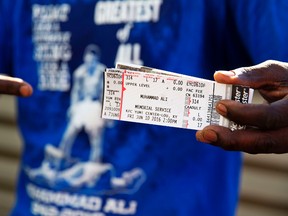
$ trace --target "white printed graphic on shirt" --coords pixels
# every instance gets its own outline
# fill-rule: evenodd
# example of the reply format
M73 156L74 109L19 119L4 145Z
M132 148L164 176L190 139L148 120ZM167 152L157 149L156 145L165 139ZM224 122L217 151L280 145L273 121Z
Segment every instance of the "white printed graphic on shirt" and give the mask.
M33 37L34 49L34 58L38 66L38 89L44 91L60 91L65 92L71 90L71 102L67 112L68 120L66 129L59 143L45 144L45 156L40 166L36 168L26 167L26 172L29 178L35 182L37 186L31 183L26 189L29 196L34 200L31 206L31 212L36 215L62 215L89 215L87 211L92 211L81 206L77 208L68 204L62 206L58 203L54 203L57 197L68 196L74 199L82 199L83 195L73 195L72 190L89 190L95 195L130 194L136 193L146 179L146 173L140 168L136 167L126 171L119 175L113 164L103 162L102 157L103 142L102 136L106 128L113 127L113 121L101 119L102 74L106 66L101 63L101 49L95 44L88 44L83 54L83 63L70 74L69 62L72 57L71 32L61 30L61 24L68 22L71 9L70 4L45 5L33 4L32 9ZM98 26L105 25L125 24L116 33L115 40L119 42L118 50L115 54L115 62L118 61L142 65L141 52L141 46L138 42L130 43L129 38L136 22L158 22L160 14L160 9L163 0L125 0L123 1L98 1L95 6L94 24ZM130 202L118 199L103 199L99 197L92 197L97 199L97 210L92 215L104 216L109 213L125 215L133 215L137 213L137 202L132 200ZM90 147L89 159L75 158L71 154L73 146L77 144L76 139L81 130L87 134ZM39 185L56 189L71 191L71 193L59 193L39 187Z
M70 88L70 78L68 62L71 60L72 55L71 44L70 46L71 33L67 31L65 32L61 31L60 24L68 21L68 16L71 10L70 5L66 4L56 5L40 5L36 4L32 6L33 36L33 42L35 46L34 53L34 59L38 64L38 74L39 78L38 87L40 90L61 91L68 91Z
M127 1L101 1L96 4L94 16L94 22L98 25L104 25L126 23L126 24L123 28L118 30L117 34L117 38L120 42L116 57L115 62L120 62L131 63L139 65L143 65L143 61L140 56L141 50L141 45L138 43L127 43L131 30L133 27L133 23L144 22L158 22L160 14L160 10L163 0L129 0Z
M100 118L101 109L102 83L102 76L105 66L100 63L100 50L98 46L91 44L85 49L83 57L83 64L76 69L73 74L73 86L71 92L71 104L67 112L69 119L66 130L60 143L58 149L50 144L46 144L46 154L44 159L40 168L32 169L27 169L30 178L37 180L41 178L51 186L62 188L83 187L87 187L91 188L97 186L97 183L104 174L110 176L107 188L101 188L99 193L134 193L145 180L145 174L139 167L126 172L120 177L114 176L114 169L113 164L103 163L101 158L102 154L101 149L103 129L107 126L113 126L113 122ZM88 135L90 146L90 155L88 161L76 163L77 159L74 159L71 154L72 147L75 143L75 139L82 129Z

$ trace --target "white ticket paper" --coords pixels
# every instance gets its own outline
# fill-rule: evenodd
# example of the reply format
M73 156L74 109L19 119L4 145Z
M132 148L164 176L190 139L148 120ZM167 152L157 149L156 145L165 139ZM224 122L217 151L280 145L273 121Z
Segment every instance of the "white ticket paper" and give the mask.
M116 68L108 69L104 72L104 90L103 97L102 118L157 125L198 130L210 125L219 125L228 127L232 130L241 129L244 127L228 120L217 113L215 109L215 105L219 100L226 99L236 100L242 103L251 103L253 95L253 89L246 87L222 84L209 80L174 73L151 68L132 65L117 64Z

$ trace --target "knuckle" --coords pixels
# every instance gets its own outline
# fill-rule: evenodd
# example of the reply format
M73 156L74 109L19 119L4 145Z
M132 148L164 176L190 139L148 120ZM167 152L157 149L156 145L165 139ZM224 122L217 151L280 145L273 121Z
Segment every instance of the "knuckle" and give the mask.
M264 153L273 153L275 150L275 146L277 145L276 141L273 137L272 135L268 134L263 135L263 133L260 137L259 135L258 138L256 138L255 142L251 144L252 146L252 148L247 151L247 152L251 154Z
M235 73L239 76L243 76L244 75L249 77L250 75L251 77L251 72L249 67L242 67L240 68L236 70L235 69Z
M274 60L267 60L262 64L264 65L263 68L265 71L269 71L271 74L275 74L275 72L282 72L283 70L283 68L284 64L279 62L280 61Z
M286 112L282 112L275 108L271 107L270 108L266 113L263 126L266 129L276 129L283 126L287 125L287 114Z
M266 129L272 129L277 128L278 125L281 120L281 116L278 114L274 115L271 114L267 115L267 116L265 120L265 122L263 126Z
M267 67L272 66L272 67L276 65L279 65L279 62L278 61L269 59L269 60L264 61L263 64L267 66Z
M222 145L223 149L233 151L237 151L241 150L241 145L237 139L232 138L227 140L226 141L226 142L222 144L224 145Z

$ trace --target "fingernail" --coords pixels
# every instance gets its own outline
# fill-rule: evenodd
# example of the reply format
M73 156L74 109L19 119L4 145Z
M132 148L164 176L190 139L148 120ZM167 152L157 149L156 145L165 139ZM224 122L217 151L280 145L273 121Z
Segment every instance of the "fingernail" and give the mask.
M221 103L218 103L216 106L216 111L221 115L225 117L227 116L227 111L228 113L226 106Z
M201 131L197 131L196 134L196 139L201 142L204 142L203 133L202 129Z
M24 97L27 97L31 95L33 91L31 87L29 86L24 85L22 86L21 86L19 90L21 95Z
M202 135L205 140L210 143L216 142L218 139L217 135L215 131L211 130L207 129L209 130L203 130Z
M235 72L233 71L225 71L219 70L221 71L216 71L216 73L220 73L225 76L230 77L231 77L235 76Z

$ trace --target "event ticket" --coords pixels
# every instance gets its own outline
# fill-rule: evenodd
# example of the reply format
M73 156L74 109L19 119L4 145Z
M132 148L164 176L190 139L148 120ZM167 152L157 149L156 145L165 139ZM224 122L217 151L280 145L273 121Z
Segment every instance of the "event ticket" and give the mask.
M253 95L253 89L248 87L232 85L222 84L213 81L165 71L146 67L131 65L117 64L116 68L107 69L104 73L104 88L102 110L102 117L106 119L120 120L141 123L191 129L198 130L209 125L219 125L231 128L231 130L241 129L244 127L233 122L216 113L215 106L219 100L226 99L236 100L242 103L251 103Z

